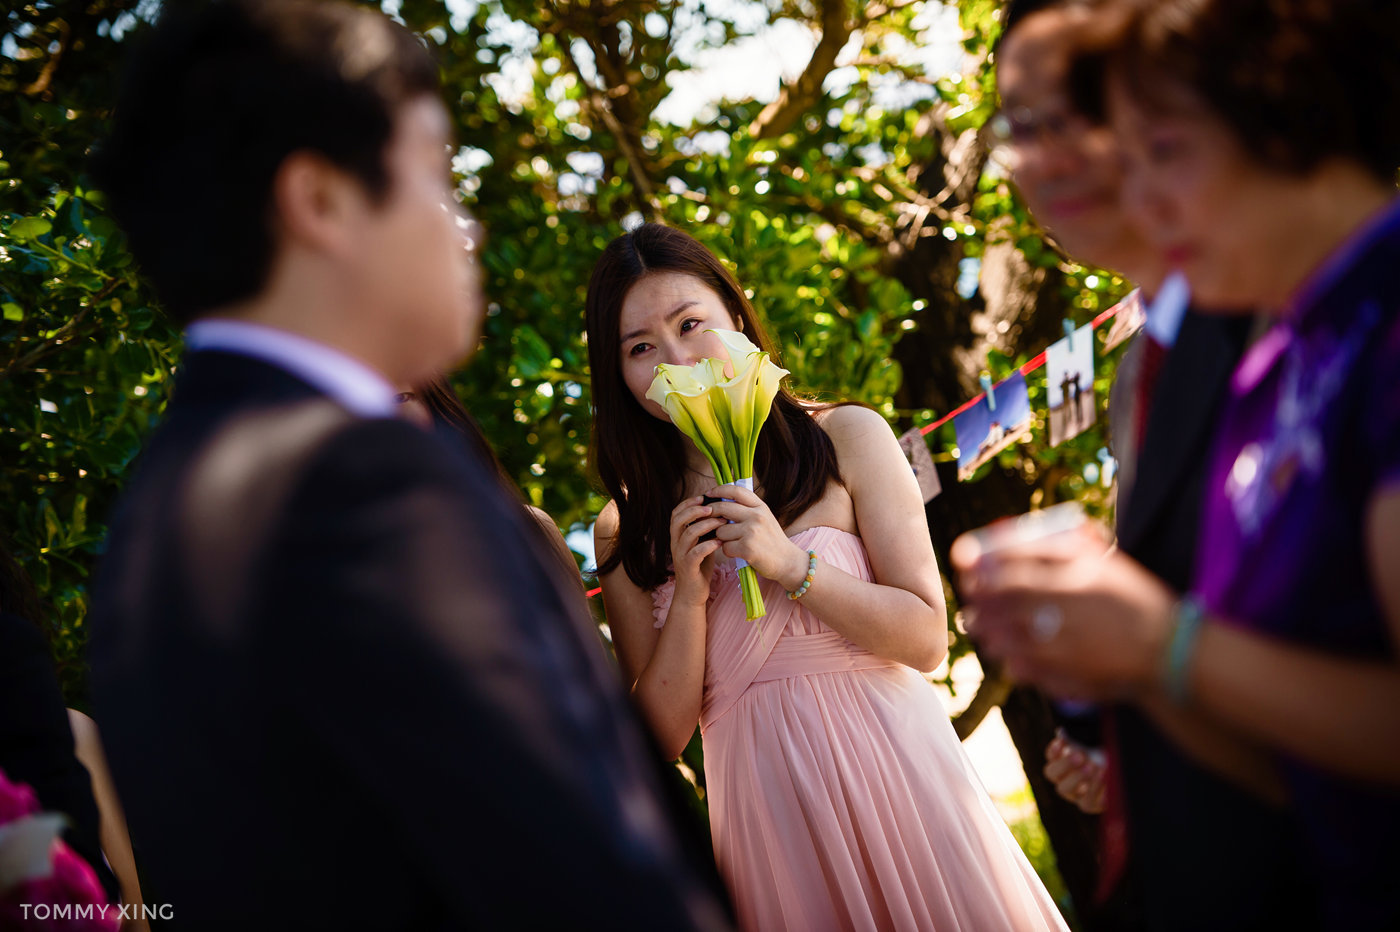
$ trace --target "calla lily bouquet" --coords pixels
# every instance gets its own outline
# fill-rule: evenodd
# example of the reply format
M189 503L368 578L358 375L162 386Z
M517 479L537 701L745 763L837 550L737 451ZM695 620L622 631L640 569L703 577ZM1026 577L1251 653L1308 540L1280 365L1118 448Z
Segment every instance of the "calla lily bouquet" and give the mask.
M770 412L782 378L790 374L739 332L715 329L711 331L722 341L734 370L733 378L726 377L723 358L707 358L690 367L661 364L646 396L661 405L677 428L695 443L711 465L720 484L736 484L752 490L754 462L759 433ZM766 612L754 569L739 559L739 578L748 620L763 618Z

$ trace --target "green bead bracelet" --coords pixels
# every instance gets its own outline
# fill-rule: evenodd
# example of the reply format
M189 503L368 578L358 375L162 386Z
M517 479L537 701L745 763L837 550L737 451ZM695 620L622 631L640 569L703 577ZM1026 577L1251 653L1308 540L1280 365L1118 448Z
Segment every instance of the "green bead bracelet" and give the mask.
M817 555L815 550L808 550L808 564L806 576L800 586L795 591L787 593L789 600L796 600L801 598L809 589L814 577L817 563Z

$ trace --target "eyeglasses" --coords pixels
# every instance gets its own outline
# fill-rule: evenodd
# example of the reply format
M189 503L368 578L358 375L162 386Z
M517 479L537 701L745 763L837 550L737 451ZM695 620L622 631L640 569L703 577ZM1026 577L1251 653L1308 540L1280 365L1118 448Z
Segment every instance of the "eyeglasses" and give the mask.
M1083 135L1094 128L1094 123L1078 112L1060 103L1036 111L1026 107L999 110L987 121L983 131L992 159L1007 171L1014 172L1021 164L1027 153L1039 148L1077 145Z

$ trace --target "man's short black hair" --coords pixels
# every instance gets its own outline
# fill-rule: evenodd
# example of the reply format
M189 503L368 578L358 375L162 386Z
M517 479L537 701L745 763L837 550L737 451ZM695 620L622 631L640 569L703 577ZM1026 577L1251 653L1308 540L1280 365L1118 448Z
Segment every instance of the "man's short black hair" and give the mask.
M312 150L360 179L372 197L384 197L389 182L383 159L401 105L439 90L438 70L423 42L379 13L342 3L311 0L217 0L197 6L171 4L151 34L131 54L109 137L100 148L93 168L113 214L128 234L131 249L174 319L181 325L213 309L253 297L264 287L275 251L271 213L272 182L279 166L292 151Z

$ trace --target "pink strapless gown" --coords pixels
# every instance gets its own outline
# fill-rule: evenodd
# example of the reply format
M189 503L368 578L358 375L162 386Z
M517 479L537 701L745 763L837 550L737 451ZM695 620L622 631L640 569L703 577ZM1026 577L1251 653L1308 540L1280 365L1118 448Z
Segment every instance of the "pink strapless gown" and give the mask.
M731 565L716 568L708 614L707 659L701 722L708 802L716 857L745 930L972 930L977 931L1066 929L1059 912L984 791L960 744L938 695L917 671L866 652L824 624L770 580L760 580L767 613L758 627L746 620L736 574ZM802 547L816 550L823 561L866 581L874 578L860 537L821 525L792 536ZM674 584L668 583L653 592L658 628L668 612Z

